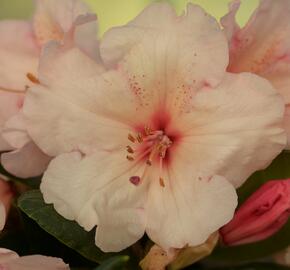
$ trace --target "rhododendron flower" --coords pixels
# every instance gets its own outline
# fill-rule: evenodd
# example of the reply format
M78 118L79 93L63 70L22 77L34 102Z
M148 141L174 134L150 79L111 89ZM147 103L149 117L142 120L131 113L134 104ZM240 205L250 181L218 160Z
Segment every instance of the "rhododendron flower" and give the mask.
M281 229L281 228L287 221L290 215L290 179L285 180L280 180L270 181L265 184L248 198L237 211L232 221L221 229L221 233L223 241L226 245L236 245L254 242L266 239Z
M165 250L203 244L210 235L232 218L237 202L234 186L239 187L253 171L263 168L284 148L286 138L281 125L284 108L282 99L265 79L246 73L238 75L225 73L228 62L228 51L227 42L216 21L197 6L189 5L186 14L178 17L170 4L155 3L149 6L135 19L126 26L114 28L106 33L100 45L101 54L105 67L90 59L77 48L68 48L53 42L46 49L41 60L39 77L40 83L29 90L23 107L29 133L38 146L48 155L57 156L50 164L42 179L41 190L47 203L53 203L56 210L67 219L75 220L88 231L96 227L96 243L103 251L116 251L126 248L142 237L145 232L157 244Z
M289 148L290 142L290 23L289 19L290 15L290 0L263 0L246 25L241 29L235 21L235 17L240 5L240 1L233 1L230 7L230 11L221 21L230 42L230 59L228 71L236 73L243 72L250 72L255 73L269 80L283 97L286 105L286 110L284 118L288 141L287 148Z
M52 40L56 40L61 41L66 38L72 37L77 46L94 58L98 59L98 45L96 39L96 27L94 15L87 15L88 9L85 4L77 0L38 0L34 17L33 22L19 21L4 21L0 22L0 57L1 61L0 72L0 132L2 133L0 137L0 151L13 150L10 152L2 154L1 161L4 167L10 172L21 177L28 177L40 175L47 166L50 158L37 148L26 133L24 121L21 112L24 96L26 89L38 81L33 74L36 74L41 49L46 42Z
M0 249L0 269L7 270L63 270L68 270L70 269L68 265L64 263L61 259L57 258L44 256L40 255L34 255L19 257L18 254L13 251L7 249L1 248Z

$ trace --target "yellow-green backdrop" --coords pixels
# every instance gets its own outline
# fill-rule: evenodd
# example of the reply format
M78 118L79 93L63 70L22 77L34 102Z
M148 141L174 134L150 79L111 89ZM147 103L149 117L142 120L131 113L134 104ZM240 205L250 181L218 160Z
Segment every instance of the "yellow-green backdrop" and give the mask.
M101 34L111 27L124 24L135 16L147 5L155 0L85 0L98 15L100 32ZM31 15L33 8L33 0L0 0L0 19L7 18L27 18ZM166 0L172 3L178 11L182 10L188 2L197 3L207 10L207 11L218 19L226 13L229 0ZM255 7L257 6L258 0L242 0L242 7L238 15L239 24L244 24Z

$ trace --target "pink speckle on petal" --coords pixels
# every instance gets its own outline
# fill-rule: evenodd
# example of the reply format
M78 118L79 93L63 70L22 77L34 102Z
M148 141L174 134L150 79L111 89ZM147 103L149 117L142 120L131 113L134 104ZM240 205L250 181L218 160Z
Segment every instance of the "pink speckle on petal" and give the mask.
M21 97L17 100L17 106L20 110L23 106L24 102L24 97L23 96Z

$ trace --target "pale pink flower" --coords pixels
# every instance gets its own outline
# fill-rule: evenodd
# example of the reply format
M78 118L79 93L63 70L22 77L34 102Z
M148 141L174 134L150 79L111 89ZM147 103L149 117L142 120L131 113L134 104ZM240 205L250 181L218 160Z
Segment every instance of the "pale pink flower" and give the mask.
M0 22L0 58L1 62L0 69L0 151L12 151L2 154L1 158L1 162L5 169L15 175L25 178L40 175L46 168L51 158L44 154L31 140L26 132L21 110L26 89L39 81L33 74L37 74L37 68L42 47L47 41L54 40L60 41L71 38L75 44L94 59L98 59L98 46L96 34L96 29L95 16L87 14L89 10L87 6L78 0L38 0L33 21L15 21L9 20Z
M13 251L7 249L1 248L0 249L0 270L68 270L70 269L68 265L64 263L62 259L51 257L44 256L40 255L31 255L27 256L19 257L19 255Z
M282 180L269 181L252 194L241 206L237 211L232 221L222 228L220 232L224 243L227 245L238 245L248 243L256 242L267 238L278 232L287 221L290 215L290 179Z
M96 227L96 243L103 251L118 251L131 245L147 233L152 240L165 250L202 244L214 232L232 218L237 202L234 186L238 187L256 170L264 168L284 148L286 139L281 123L285 104L266 79L247 73L237 75L225 73L228 62L228 52L227 41L216 21L196 5L188 5L187 13L178 17L170 4L158 3L151 5L126 26L114 28L106 33L100 45L104 67L90 59L77 48L68 49L54 42L47 47L41 60L39 78L41 83L29 90L24 105L24 112L29 133L42 150L49 155L57 156L50 164L42 179L41 190L47 203L53 203L56 210L67 219L75 220L88 231Z
M245 72L250 72L255 73L269 80L283 97L286 105L286 110L284 118L288 141L287 148L289 148L290 142L290 19L290 0L261 0L257 9L243 28L239 27L235 20L235 16L240 6L240 1L236 0L231 3L230 7L230 11L226 16L222 18L221 22L225 29L230 45L230 59L228 71L236 73Z

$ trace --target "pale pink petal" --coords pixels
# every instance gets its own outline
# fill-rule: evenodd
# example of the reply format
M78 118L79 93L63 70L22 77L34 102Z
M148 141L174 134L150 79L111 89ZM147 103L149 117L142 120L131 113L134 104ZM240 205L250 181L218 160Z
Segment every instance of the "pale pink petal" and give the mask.
M43 153L33 142L29 142L28 144L19 149L9 152L1 154L1 163L6 170L10 173L18 177L25 178L33 177L41 175L46 169L51 159L51 158Z
M53 203L56 210L67 219L75 220L89 232L97 224L96 243L103 251L119 251L131 245L143 236L145 230L144 211L144 203L146 196L146 182L140 186L136 186L130 182L130 176L139 175L146 165L141 166L133 163L128 162L125 156L125 152L122 148L121 151L99 151L90 156L83 157L78 153L63 154L54 159L50 164L44 175L41 188L46 203Z
M95 149L111 149L116 147L116 143L127 140L129 129L128 125L135 121L132 117L136 112L137 105L134 101L134 95L128 91L128 83L122 75L115 71L111 71L104 73L98 65L79 50L75 48L64 53L57 51L56 55L49 49L46 60L41 68L40 80L43 85L36 86L29 90L24 105L24 113L26 117L28 131L37 145L39 145L44 152L53 156L59 153L74 150L79 150L85 153L91 152ZM51 110L52 103L54 109Z
M165 187L161 187L157 177L151 180L146 209L147 217L147 224L146 231L149 237L156 243L166 250L170 248L182 248L187 246L195 246L203 243L208 239L209 235L217 230L223 225L230 221L233 216L235 208L237 204L237 196L234 187L222 177L218 176L209 176L207 177L195 175L196 172L189 167L192 165L181 160L178 164L174 164L168 172L168 175L164 175Z
M4 132L3 131L3 129L7 120L17 114L22 106L24 97L23 98L23 94L11 93L9 93L5 91L1 91L1 86L0 88L0 133ZM12 147L5 139L2 134L1 133L0 143L0 151L10 150Z
M233 34L231 43L230 62L228 69L233 72L238 72L247 71L261 74L266 76L272 73L273 66L281 62L282 65L290 61L286 59L290 52L290 41L288 37L290 32L290 25L288 19L290 12L290 2L287 0L280 0L276 1L268 0L263 0L244 28L237 31Z
M13 149L4 138L3 139L1 135L0 138L0 150L1 152L4 151L12 150Z
M12 116L6 121L4 126L2 130L2 136L9 144L11 146L15 149L16 148L21 148L31 141L31 139L27 133L26 128L25 120L23 114L19 111L16 115Z
M87 15L90 11L89 7L84 2L77 0L64 0L60 1L56 0L36 0L37 7L34 19L34 28L37 39L40 45L43 45L49 41L53 40L62 41L65 37L66 34L73 30L74 40L77 46L86 52L91 58L99 59L99 53L97 37L97 25L95 19L84 24L79 25L75 25L75 21L82 15L83 16Z
M25 256L17 258L15 258L3 263L0 263L0 268L1 266L5 269L12 270L63 270L68 270L70 269L68 265L64 263L62 259L51 257L44 256L40 255L32 255L30 256Z
M11 250L3 248L0 248L0 264L8 262L12 260L20 258L19 257L19 255L15 252Z
M215 89L206 88L198 93L192 100L192 111L178 119L178 124L185 134L180 143L180 151L187 151L193 165L194 171L203 171L225 176L235 187L239 187L254 171L263 169L268 166L273 159L279 154L285 145L286 140L284 130L282 126L282 120L284 112L283 100L272 87L269 82L255 75L247 73L241 74L228 74L220 85Z
M290 24L288 19L290 15L290 1L286 0L263 0L246 25L241 29L234 27L234 31L231 30L234 23L234 19L238 6L238 2L232 3L232 11L221 20L226 32L233 32L230 42L230 63L228 67L228 71L237 73L246 71L255 73L269 80L284 98L286 104L290 104L290 41L289 37L290 33Z
M26 86L31 84L30 83L26 76L27 72L35 73L37 69L39 50L35 43L32 27L29 23L22 21L0 21L0 34L1 38L0 43L0 57L1 61L0 70L0 88L8 89L18 91L24 91Z
M237 22L236 21L236 15L240 6L240 0L233 0L229 5L229 13L225 15L225 16L221 18L221 23L224 28L225 33L227 37L230 42L234 42L233 37L240 28ZM233 46L234 46L234 44L230 44Z
M190 96L197 89L205 85L216 85L222 77L228 63L228 53L227 42L216 21L203 11L200 7L189 4L186 13L178 17L171 5L164 3L154 3L148 7L135 19L125 26L113 28L106 33L100 45L101 56L107 66L116 68L126 76L130 82L131 89L140 100L140 106L151 108L166 102L182 107L184 100Z

